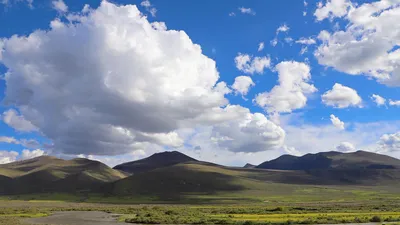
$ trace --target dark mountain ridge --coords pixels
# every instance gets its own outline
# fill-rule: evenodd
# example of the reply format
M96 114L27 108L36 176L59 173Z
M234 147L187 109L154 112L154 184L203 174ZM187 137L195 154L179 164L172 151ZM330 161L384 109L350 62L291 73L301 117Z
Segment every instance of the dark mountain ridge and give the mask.
M139 160L125 163L118 165L113 168L114 169L134 174L135 173L150 171L157 168L170 166L181 163L190 162L196 162L197 160L177 151L170 151L172 152L165 151L167 152L156 153L146 158Z
M400 160L392 157L364 151L360 151L349 153L345 153L330 151L332 152L322 152L314 154L308 154L299 157L290 155L283 155L273 160L262 163L255 168L263 169L290 170L305 170L338 169L400 169Z

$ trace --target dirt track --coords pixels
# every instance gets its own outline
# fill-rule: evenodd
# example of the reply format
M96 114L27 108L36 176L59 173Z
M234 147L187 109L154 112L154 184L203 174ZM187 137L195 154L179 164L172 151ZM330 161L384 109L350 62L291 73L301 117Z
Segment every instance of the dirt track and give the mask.
M32 224L65 225L117 225L126 224L117 221L118 216L115 214L111 214L103 212L91 211L73 211L69 212L57 212L52 215L47 217L37 218L26 219L24 222L27 224Z

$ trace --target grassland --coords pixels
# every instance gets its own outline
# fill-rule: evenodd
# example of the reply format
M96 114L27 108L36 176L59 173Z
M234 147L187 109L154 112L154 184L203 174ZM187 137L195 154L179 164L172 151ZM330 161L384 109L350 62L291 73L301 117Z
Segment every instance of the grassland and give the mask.
M46 216L58 211L99 211L122 214L118 220L130 223L153 224L272 224L316 224L355 223L368 222L372 221L385 223L390 222L400 221L400 200L372 201L330 202L284 202L276 203L270 202L254 204L245 203L237 204L199 204L195 205L157 204L147 204L143 205L135 204L110 204L84 203L44 200L0 200L0 224L7 224L11 225L18 224L25 218Z

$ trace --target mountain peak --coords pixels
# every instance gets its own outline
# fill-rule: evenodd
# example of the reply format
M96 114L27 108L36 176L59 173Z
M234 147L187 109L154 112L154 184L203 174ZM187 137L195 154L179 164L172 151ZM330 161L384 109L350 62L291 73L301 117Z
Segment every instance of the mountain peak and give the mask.
M140 160L124 163L116 166L113 168L126 172L131 173L135 173L149 171L155 169L172 165L182 163L193 161L198 161L180 152L176 151L166 151L157 153L156 153L146 158Z
M243 168L255 168L256 166L252 164L248 163L247 162Z

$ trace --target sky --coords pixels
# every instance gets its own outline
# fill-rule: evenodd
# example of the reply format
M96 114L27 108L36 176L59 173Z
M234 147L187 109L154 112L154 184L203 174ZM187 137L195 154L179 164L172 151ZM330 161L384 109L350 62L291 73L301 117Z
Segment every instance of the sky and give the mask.
M52 155L63 158L83 157L104 162L110 166L146 157L157 152L177 150L198 159L233 166L241 166L247 163L258 164L284 154L301 155L326 151L352 152L362 150L380 153L400 158L400 24L400 0L360 1L338 0L310 1L291 0L273 1L251 0L212 1L158 0L72 1L64 0L0 0L0 164L45 155Z

